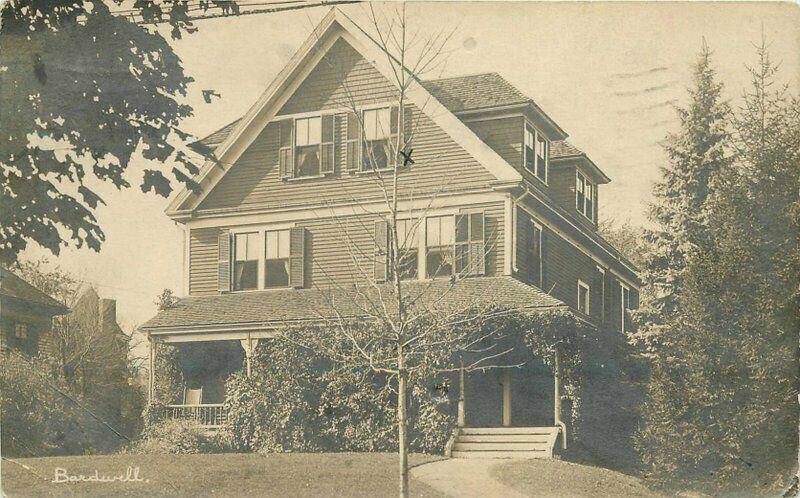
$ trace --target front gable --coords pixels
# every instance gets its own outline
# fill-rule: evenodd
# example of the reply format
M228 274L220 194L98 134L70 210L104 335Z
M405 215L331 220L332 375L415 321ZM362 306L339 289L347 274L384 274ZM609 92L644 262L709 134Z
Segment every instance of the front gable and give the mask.
M385 53L379 51L373 40L334 8L261 98L215 151L219 161L208 161L198 179L203 191L199 195L186 191L175 198L167 212L176 219L190 216L194 211L253 209L315 204L366 199L380 196L380 189L372 175L343 173L339 166L330 177L295 180L281 179L278 169L276 119L283 116L379 103L392 103L396 88L388 79L391 69ZM416 166L404 174L401 180L419 196L423 193L485 189L495 182L518 182L521 178L518 172L482 141L415 81L406 93L415 127L413 144ZM343 133L340 126L335 133ZM337 163L341 160L337 151Z

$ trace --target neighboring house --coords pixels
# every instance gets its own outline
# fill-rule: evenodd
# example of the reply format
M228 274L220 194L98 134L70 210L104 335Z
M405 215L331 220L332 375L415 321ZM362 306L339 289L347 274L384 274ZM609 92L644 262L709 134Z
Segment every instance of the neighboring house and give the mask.
M225 361L186 375L193 403L216 408L225 395L219 386L232 365L238 367L255 339L268 338L282 325L312 321L330 310L326 289L356 281L352 252L342 240L345 232L368 268L386 228L378 214L388 211L372 169L385 159L362 154L367 149L381 151L381 142L407 132L415 165L403 173L400 194L404 220L426 213L405 268L410 288L424 284L451 290L448 299L483 297L500 305L536 309L569 308L592 324L621 333L630 326L626 311L636 306L639 280L632 265L597 233L599 187L611 181L587 155L566 141L567 133L532 100L495 73L441 79L412 85L403 123L396 123L397 109L385 56L377 45L340 12L333 10L245 116L200 141L196 146L214 151L220 162L208 162L199 175L200 193L185 191L172 202L166 214L184 227L186 298L141 326L153 344L217 341L229 345L241 340L242 347L220 349ZM451 284L451 275L459 269L460 251L485 254L485 264L473 265L470 276ZM502 416L482 420L472 417L475 424L510 425L510 387L503 390ZM386 267L374 263L374 279L386 279ZM215 414L201 416L210 426L220 422ZM354 102L361 119L341 104ZM506 368L505 387L511 382ZM531 425L537 421L513 421Z
M54 316L63 315L69 312L67 307L37 289L7 269L0 268L0 347L25 354L29 356L35 356L41 351L47 349L48 345L49 335L52 329L52 320Z

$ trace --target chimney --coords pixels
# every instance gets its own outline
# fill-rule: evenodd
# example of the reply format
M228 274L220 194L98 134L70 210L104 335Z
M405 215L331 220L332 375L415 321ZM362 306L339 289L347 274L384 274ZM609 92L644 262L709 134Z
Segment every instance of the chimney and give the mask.
M99 303L100 322L103 332L112 332L118 327L116 319L116 300L102 298Z

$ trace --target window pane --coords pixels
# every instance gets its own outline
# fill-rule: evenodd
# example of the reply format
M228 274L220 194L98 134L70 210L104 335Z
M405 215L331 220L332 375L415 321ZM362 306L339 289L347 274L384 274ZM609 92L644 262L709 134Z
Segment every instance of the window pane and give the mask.
M275 231L267 231L266 234L266 248L265 259L274 259L280 257L278 254L278 236L279 232Z
M317 117L313 118L308 118L308 145L317 144L321 143L321 117Z
M309 146L297 147L297 176L317 176L321 174L320 149L319 145L307 145Z
M364 154L365 152L364 163L364 169L382 169L388 167L389 163L388 159L390 154L389 151L389 145L387 140L374 140L369 142L365 145Z
M469 216L456 216L456 242L467 242L469 239Z
M334 115L327 115L322 117L322 142L333 142L334 126Z
M415 220L398 220L397 232L398 234L398 247L403 248L416 248L418 244L416 234L418 227Z
M234 239L235 249L235 261L241 261L246 260L247 248L247 234L236 234Z
M247 236L247 248L246 259L249 261L258 260L259 256L258 249L259 245L258 241L259 237L259 233L248 233Z
M455 221L453 216L446 216L440 218L440 245L450 245L454 244L455 240L454 241L455 232L454 221Z
M426 218L426 242L427 246L436 246L440 245L440 222L441 218L437 217Z
M308 144L308 139L309 135L308 128L308 119L298 119L295 123L296 128L295 133L296 140L295 142L297 146L302 146Z
M404 250L401 247L400 257L398 263L399 271L401 279L413 279L417 278L418 257L417 259L418 251L415 246Z
M290 250L290 230L282 230L278 232L279 239L278 240L278 258L288 258Z
M427 274L429 278L452 275L453 271L453 252L452 248L444 247L446 248L433 249L429 249L426 258Z
M257 288L258 261L236 261L234 264L234 290L251 290Z
M377 128L380 138L387 137L391 134L391 108L384 108L378 110L376 118L377 118Z
M377 129L377 114L376 110L367 110L363 112L364 130L364 135L366 140L373 140L378 138Z
M285 287L289 286L289 264L288 259L274 259L265 261L265 279L264 288Z

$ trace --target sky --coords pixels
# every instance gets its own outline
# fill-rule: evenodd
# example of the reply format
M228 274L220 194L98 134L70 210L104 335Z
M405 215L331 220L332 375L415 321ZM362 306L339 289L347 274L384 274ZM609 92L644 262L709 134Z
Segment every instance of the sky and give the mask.
M599 217L644 226L651 189L665 160L660 143L678 125L674 106L684 104L691 81L690 66L705 39L714 53L713 60L727 97L735 107L750 79L745 65L756 62L754 45L766 36L773 59L781 63L781 77L796 89L800 86L800 9L796 3L670 3L566 3L437 2L407 4L410 29L424 35L453 29L446 65L438 77L496 71L540 105L613 181L600 189ZM102 297L118 299L118 316L123 327L129 330L156 314L154 298L167 287L181 294L183 286L182 229L163 214L169 201L132 188L121 192L104 186L98 190L106 203L96 213L107 238L100 252L69 246L57 257L33 245L21 256L26 259L49 257L52 266L58 266L97 288ZM244 115L328 10L319 9L212 19L197 22L198 32L171 43L194 81L188 101L194 108L194 116L185 121L182 129L201 137ZM364 5L345 6L344 10L356 19L364 18ZM210 88L222 95L206 105L200 93Z

